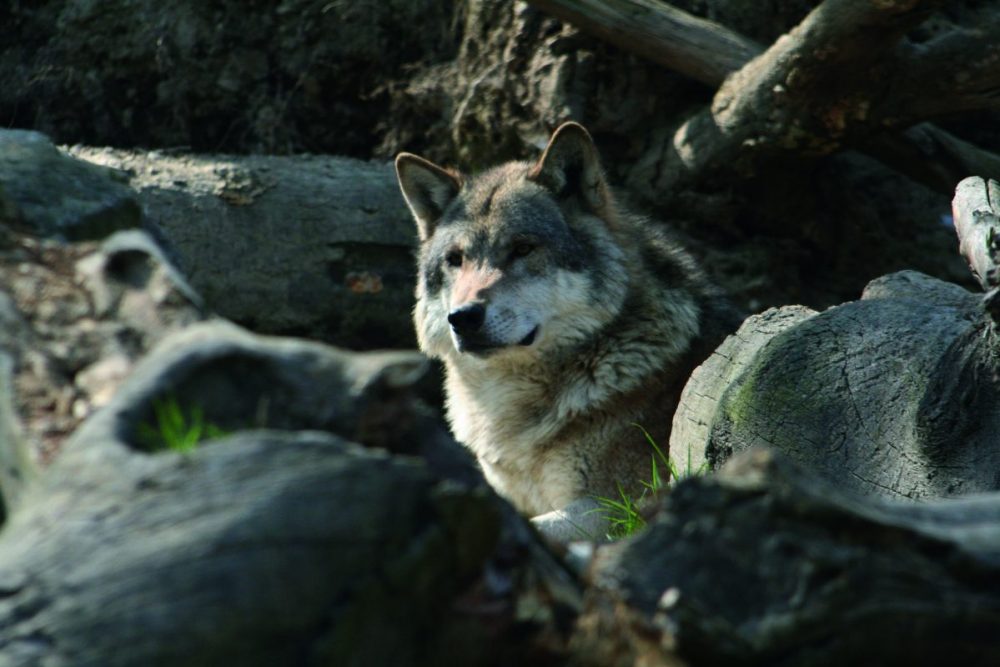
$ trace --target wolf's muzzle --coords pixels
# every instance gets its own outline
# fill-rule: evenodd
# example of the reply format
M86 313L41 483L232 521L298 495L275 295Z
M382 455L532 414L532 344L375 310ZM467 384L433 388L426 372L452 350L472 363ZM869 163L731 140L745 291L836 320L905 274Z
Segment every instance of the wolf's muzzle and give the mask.
M462 306L452 311L447 318L454 336L456 347L459 352L467 352L478 355L487 354L496 347L492 342L484 339L482 335L482 331L486 316L486 308L483 304L473 303Z
M482 327L485 320L486 312L485 306L477 303L465 305L452 311L447 318L450 325L457 335L462 336L468 336L476 334Z
M487 312L486 305L478 303L472 303L461 306L449 313L447 319L451 327L456 347L459 352L467 352L479 356L487 355L502 348L514 346L531 346L537 337L539 327L534 327L529 333L516 343L509 341L499 341L492 338L484 329Z

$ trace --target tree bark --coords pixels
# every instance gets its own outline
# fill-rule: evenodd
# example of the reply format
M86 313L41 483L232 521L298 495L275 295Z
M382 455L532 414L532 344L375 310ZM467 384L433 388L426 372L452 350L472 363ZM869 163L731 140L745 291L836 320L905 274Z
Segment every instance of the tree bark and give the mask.
M670 446L670 456L673 467L680 477L688 477L718 466L733 453L729 450L717 451L709 448L708 443L712 442L713 417L718 404L731 384L739 380L759 351L775 336L816 314L814 310L801 306L786 306L752 317L711 354L713 355L694 370L684 390L672 420Z
M1000 50L995 37L1000 27L1000 10L993 3L984 3L978 11L968 18L965 26L945 33L911 50L899 71L900 82L894 95L894 103L901 117L925 119L950 114L996 108L1000 105L1000 70L997 66Z
M410 664L522 664L529 656L555 649L580 603L578 586L513 509L489 491L471 461L421 399L426 381L426 360L412 351L355 354L300 340L260 337L217 322L193 326L166 341L139 365L109 405L79 428L58 459L28 487L0 534L0 667L27 667L56 664L91 666L145 665ZM151 445L142 426L156 425L155 404L174 399L189 425L196 407L205 421L228 432L183 454Z
M496 542L497 518L484 495L440 488L427 468L351 445L331 434L256 432L209 444L193 454L134 455L109 467L110 459L92 455L91 465L69 469L57 463L4 529L0 543L0 665L163 665L390 664L433 651L436 622L459 591L459 581L473 573Z
M698 113L680 127L669 144L664 145L658 187L669 190L721 168L742 163L745 170L760 155L791 150L804 155L827 155L840 148L851 136L871 127L886 128L889 116L878 101L879 93L895 76L893 67L877 64L880 58L891 61L904 31L922 21L936 2L913 2L902 5L851 0L825 0L786 36L724 81L710 107ZM845 87L842 74L848 71L856 73Z
M1000 494L929 503L893 503L856 496L838 483L820 479L771 451L755 450L733 460L718 475L688 480L672 490L648 530L637 538L602 549L593 568L597 589L591 592L582 625L604 625L604 643L616 636L640 637L647 651L662 659L668 646L690 664L807 665L880 664L936 665L948 663L987 665L1000 661L1000 594L990 583L1000 574ZM627 613L614 614L627 601ZM586 646L590 637L579 637L579 644Z
M416 230L398 189L392 165L336 157L206 156L173 156L162 153L76 147L72 153L84 159L121 170L138 193L146 225L212 311L262 333L302 335L357 349L415 347L409 314L413 300Z
M1000 177L1000 158L927 123L901 133L884 133L885 127L901 127L951 111L996 108L996 75L988 29L950 34L920 51L904 48L888 57L905 28L919 23L936 3L882 4L832 0L818 7L798 28L767 50L767 54L721 88L711 108L687 121L660 150L663 179L653 189L699 180L700 170L731 163L732 157L783 149L824 154L845 146L856 146L917 181L950 195L955 183L970 172ZM718 24L698 18L670 6L645 0L617 0L613 3L566 0L531 0L532 4L616 46L714 87L764 52L763 47ZM986 26L1000 21L1000 12L983 10ZM928 96L928 81L950 87ZM855 72L850 83L846 88L842 80L846 71ZM956 98L955 86L966 92ZM861 133L863 141L849 135Z
M695 372L682 393L670 442L670 457L682 472L689 460L716 468L734 453L760 444L773 447L846 489L861 493L910 498L951 496L1000 489L1000 448L994 435L1000 427L1000 393L998 340L981 296L914 272L901 272L871 282L860 299L817 314L797 307L783 308L752 317Z
M763 50L760 45L716 23L699 18L664 3L650 0L530 0L531 4L618 47L713 87L717 85Z

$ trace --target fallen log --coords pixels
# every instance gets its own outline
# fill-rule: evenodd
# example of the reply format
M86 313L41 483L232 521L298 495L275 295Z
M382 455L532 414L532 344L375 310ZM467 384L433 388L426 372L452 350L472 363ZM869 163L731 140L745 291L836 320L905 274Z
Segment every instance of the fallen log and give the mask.
M892 502L859 496L814 475L772 451L754 450L734 459L716 475L686 480L671 491L648 530L637 538L600 549L590 572L596 588L590 591L580 628L601 628L600 641L590 632L576 636L573 643L586 655L621 637L616 664L629 664L639 654L647 664L666 664L675 654L690 664L789 665L896 664L919 665L962 664L989 665L1000 661L1000 592L991 584L1000 574L1000 493L931 503Z
M413 299L416 233L390 164L335 157L295 156L196 156L96 148L73 147L72 155L122 171L138 194L146 229L161 243L172 260L204 300L208 310L261 333L300 335L356 349L415 347L410 315Z
M682 125L663 149L661 177L656 185L667 190L733 164L749 172L759 157L790 150L805 155L827 155L839 149L862 128L876 127L881 131L892 125L888 119L899 110L883 108L879 94L894 76L894 67L876 62L895 63L894 53L905 31L925 20L935 2L912 2L902 5L841 0L827 0L814 9L796 28L724 81L710 105ZM843 83L846 71L856 72L846 87Z
M717 87L730 73L737 70L763 50L760 45L714 22L699 18L667 4L648 0L530 0L531 4L552 15L573 24L618 47L706 84Z
M682 395L670 444L672 458L682 471L688 459L717 467L734 453L756 445L769 445L787 454L806 467L857 492L913 498L949 496L1000 488L1000 448L994 436L1000 426L1000 393L998 341L981 297L915 272L902 272L871 282L860 299L817 314L782 307L750 318L693 374Z
M411 614L430 619L445 613L460 583L493 547L497 519L482 496L440 489L427 469L351 445L331 434L259 432L232 436L191 455L138 455L99 460L72 470L56 464L0 535L0 665L15 667L58 663L78 665L208 664L385 664L431 649L432 624L414 623Z
M577 584L541 545L528 524L486 487L467 454L448 435L439 419L421 400L427 364L419 354L408 352L354 354L303 341L260 337L217 322L195 325L170 338L140 364L109 405L78 429L58 459L20 492L20 500L0 533L0 666L22 667L61 664L104 666L222 664L260 665L293 664L512 664L556 650L579 604ZM174 402L181 422L224 431L184 454L147 435L160 422L159 407Z

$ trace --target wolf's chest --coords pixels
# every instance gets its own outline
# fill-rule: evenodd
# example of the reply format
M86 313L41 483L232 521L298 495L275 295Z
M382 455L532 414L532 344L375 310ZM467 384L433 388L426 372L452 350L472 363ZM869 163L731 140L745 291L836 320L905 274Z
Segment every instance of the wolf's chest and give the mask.
M479 458L486 479L495 490L510 501L523 513L534 516L564 507L578 497L580 492L579 481L572 467L567 459L540 460L529 471L506 466L502 460L498 463L492 463L488 460Z
M516 378L475 386L459 382L448 382L448 413L454 435L477 456L489 483L523 511L531 513L548 511L573 498L578 482L571 463L566 460L566 445L560 441L559 435L569 419L554 408L558 401L536 385Z

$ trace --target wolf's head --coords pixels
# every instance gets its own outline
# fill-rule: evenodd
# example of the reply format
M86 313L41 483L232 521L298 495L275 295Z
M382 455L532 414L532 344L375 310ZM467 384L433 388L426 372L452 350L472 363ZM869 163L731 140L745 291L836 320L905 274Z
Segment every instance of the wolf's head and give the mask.
M395 163L402 192L415 219L421 244L415 320L420 347L431 356L457 358L472 357L529 361L541 351L585 339L616 316L628 288L623 251L615 233L614 203L599 164L596 148L585 129L574 122L558 127L538 163L510 162L469 178L444 169L412 154L401 153Z

